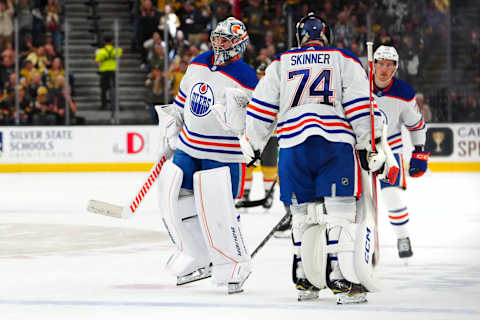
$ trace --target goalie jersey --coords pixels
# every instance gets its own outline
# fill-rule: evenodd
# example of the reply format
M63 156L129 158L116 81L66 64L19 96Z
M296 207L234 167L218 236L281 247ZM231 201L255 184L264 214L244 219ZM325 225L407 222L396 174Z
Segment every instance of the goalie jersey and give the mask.
M319 135L332 142L341 142L353 145L358 141L363 141L371 139L370 99L368 78L358 58L349 51L330 47L310 46L300 48L287 51L278 55L267 68L265 76L261 79L255 90L247 109L247 136L255 149L262 149L268 138L276 128L280 148L287 148L295 146L303 142L310 136ZM375 130L377 137L381 135L381 114L374 104Z
M208 159L229 163L241 163L245 161L240 147L238 136L222 127L211 110L214 104L225 104L225 88L238 88L247 92L250 97L258 81L255 70L240 59L225 66L218 67L213 72L213 50L198 55L191 63L182 79L178 93L174 100L174 105L177 110L177 117L183 124L176 147L195 158Z
M393 77L390 84L385 89L380 89L374 86L374 90L375 98L385 119L387 126L387 140L391 148L394 153L402 153L403 144L401 128L403 124L409 131L411 140L413 145L424 145L426 137L426 126L415 100L415 90L407 83L397 78Z

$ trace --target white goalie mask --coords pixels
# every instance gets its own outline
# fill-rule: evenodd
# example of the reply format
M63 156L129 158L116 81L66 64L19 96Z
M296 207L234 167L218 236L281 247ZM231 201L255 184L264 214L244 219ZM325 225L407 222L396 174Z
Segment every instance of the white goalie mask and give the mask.
M374 61L376 62L379 60L390 60L395 62L395 71L397 70L398 66L399 56L396 50L393 46L389 46L381 45L382 46L378 47L374 54Z
M214 52L214 65L219 66L238 56L242 56L246 49L249 39L245 25L240 21L232 17L226 18L226 20L219 22L215 29L211 32L210 40L212 44Z

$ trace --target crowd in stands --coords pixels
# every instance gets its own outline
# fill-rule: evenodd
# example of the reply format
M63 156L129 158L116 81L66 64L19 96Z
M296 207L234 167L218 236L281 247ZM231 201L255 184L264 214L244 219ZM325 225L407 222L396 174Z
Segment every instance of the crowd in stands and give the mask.
M164 52L165 44L163 40L165 19L168 27L169 69L168 78L171 83L169 95L171 100L175 94L185 68L194 56L211 48L209 41L209 33L216 22L232 15L242 20L246 25L250 38L250 43L243 59L255 68L265 68L278 53L288 49L290 45L295 45L295 39L287 39L287 16L291 13L293 23L312 10L319 13L333 28L336 47L348 49L355 53L366 67L367 15L370 19L375 45L385 44L394 45L399 52L400 60L397 76L411 84L420 95L425 113L431 121L447 121L446 106L449 100L444 94L449 75L445 72L441 73L443 78L438 79L438 72L446 68L444 58L447 44L448 8L443 2L434 0L404 1L378 0L379 1L328 0L322 1L282 0L219 0L215 1L201 0L165 1L135 0L132 6L132 14L136 32L132 40L132 48L141 52L143 59L143 67L149 72L145 84L149 89L151 102L163 101L163 87L159 84L164 82ZM456 109L453 121L480 121L479 96L477 91L467 93L459 99L452 99L452 107ZM472 30L472 47L470 51L470 66L480 66L478 28ZM470 80L478 86L480 82L479 74L477 69L477 77Z
M21 124L44 125L65 124L65 113L67 102L69 102L72 119L80 123L84 120L74 117L76 106L71 96L65 89L66 77L62 52L62 30L61 26L63 17L61 3L56 0L18 0L0 0L0 51L3 59L0 68L0 125L14 125L17 117ZM14 50L14 27L13 18L15 14L18 19L18 37L19 79L16 78L15 65L16 54ZM18 85L18 111L16 107L16 85ZM68 80L73 83L73 76Z
M164 103L166 82L170 89L167 93L168 101L172 102L187 66L196 55L211 49L209 38L212 28L219 21L231 16L241 19L246 25L250 38L250 43L244 57L245 61L256 69L264 69L278 53L296 45L294 23L310 11L318 12L330 25L334 32L334 46L351 50L366 67L366 45L369 25L376 44L393 44L398 50L400 57L398 77L409 82L420 95L425 113L433 121L448 121L446 106L450 102L454 121L480 121L479 94L480 78L479 74L480 62L479 27L474 25L471 31L470 47L466 57L466 67L477 71L470 80L475 90L460 92L451 88L446 89L450 75L446 70L445 54L448 43L449 11L448 2L431 0L408 0L404 1L384 0L326 0L322 1L300 0L129 0L131 6L132 28L131 50L141 53L141 68L146 71L145 85L147 89L146 102L150 104ZM20 29L21 87L24 92L25 108L20 108L22 123L37 124L58 123L62 121L61 111L66 94L58 89L65 74L61 52L62 35L61 31L62 11L57 0L20 0L17 6L13 8L13 0L0 0L0 50L2 54L2 65L0 69L1 106L2 112L0 123L10 123L14 112L12 91L16 80L12 74L13 69L12 30L11 21L14 10L19 18ZM47 94L46 103L41 103L42 95L37 94L46 90ZM292 21L292 33L288 32L288 21ZM75 112L74 102L71 110Z

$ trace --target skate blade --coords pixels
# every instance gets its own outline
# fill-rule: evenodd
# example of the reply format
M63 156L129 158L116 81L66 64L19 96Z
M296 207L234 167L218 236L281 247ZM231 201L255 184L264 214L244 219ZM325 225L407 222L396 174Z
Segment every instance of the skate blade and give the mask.
M355 304L367 303L368 301L365 294L361 293L363 294L358 294L351 296L347 294L338 294L337 297L337 303L338 305Z
M229 283L227 284L228 294L234 294L243 292L243 286L245 282L248 278L250 276L251 272L240 282L236 283Z
M182 277L178 277L177 280L177 286L179 286L194 282L212 277L211 270L209 270L206 272L201 274L193 275L187 275Z
M315 300L319 298L319 296L318 292L307 292L309 293L298 294L297 299L300 302L304 301L308 301Z

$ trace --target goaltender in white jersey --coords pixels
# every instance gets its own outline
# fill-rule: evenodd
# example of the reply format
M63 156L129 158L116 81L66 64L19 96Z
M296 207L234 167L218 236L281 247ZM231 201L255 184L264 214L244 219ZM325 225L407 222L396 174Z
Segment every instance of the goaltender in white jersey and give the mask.
M241 143L245 153L255 160L276 128L280 147L279 162L279 173L281 200L290 205L293 217L292 236L294 248L293 277L299 300L317 298L319 289L329 287L337 297L337 303L358 303L366 301L366 292L378 290L374 280L372 262L373 246L372 220L358 219L357 199L362 196L360 161L366 169L376 171L386 169L384 154L387 147L386 141L381 139L383 125L378 107L374 104L374 124L378 153L373 154L366 151L370 148L371 130L369 87L368 78L357 57L349 51L327 46L332 42L330 27L317 15L311 13L297 23L297 39L299 48L279 54L269 66L256 88L247 109L246 140L250 143ZM366 148L359 158L355 148ZM372 243L365 252L365 244Z
M245 172L245 162L237 135L220 124L213 109L214 105L221 105L231 98L229 92L237 90L249 98L257 82L256 72L242 60L241 56L248 42L248 36L243 22L231 17L219 23L212 32L211 39L213 50L204 53L195 58L189 66L181 82L179 91L173 104L159 111L159 117L167 124L164 142L164 150L171 154L176 147L173 159L165 164L160 174L159 183L160 209L163 215L163 220L176 250L167 262L167 267L177 278L177 286L212 276L216 285L226 285L229 293L241 292L243 284L251 272L250 257L244 243L237 214L234 208L233 198L242 196Z

